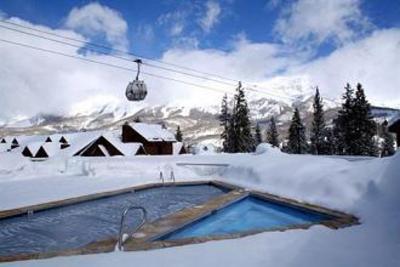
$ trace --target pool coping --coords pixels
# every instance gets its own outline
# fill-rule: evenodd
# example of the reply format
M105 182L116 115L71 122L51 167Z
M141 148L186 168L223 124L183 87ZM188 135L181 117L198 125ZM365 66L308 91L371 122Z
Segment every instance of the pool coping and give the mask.
M31 211L35 212L79 203L87 201L109 197L120 194L143 190L163 186L210 185L215 186L224 190L231 190L221 196L213 198L202 204L187 208L161 218L153 222L147 223L139 230L153 227L152 235L147 235L142 238L128 238L124 244L124 251L131 251L155 249L192 244L202 243L207 241L238 238L263 232L282 231L294 229L307 229L314 225L323 225L333 229L341 228L359 224L358 218L352 215L335 210L304 202L282 197L268 193L245 189L239 186L221 181L215 180L204 180L200 181L190 181L171 183L151 183L133 186L126 188L92 194L23 207L15 209L0 211L0 219L24 215ZM330 220L296 225L292 226L263 229L259 229L227 235L208 237L198 237L169 241L157 241L158 238L180 229L210 215L215 212L250 195L272 202L309 212L313 212L326 215L335 218ZM81 247L59 251L11 255L12 256L0 256L0 263L5 262L48 258L61 256L85 255L90 254L114 252L117 242L117 237L113 237L107 239L96 241ZM176 223L168 225L166 222L175 220ZM154 228L157 224L162 227ZM175 218L183 218L178 220Z

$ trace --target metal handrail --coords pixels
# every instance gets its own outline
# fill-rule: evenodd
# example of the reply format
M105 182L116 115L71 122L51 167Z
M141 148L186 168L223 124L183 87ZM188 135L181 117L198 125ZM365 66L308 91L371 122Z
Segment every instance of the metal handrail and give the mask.
M165 183L165 179L164 178L163 173L164 172L160 171L160 179L163 185Z
M118 249L121 250L122 250L123 238L123 229L125 218L127 214L130 210L141 210L142 212L142 220L141 222L136 228L133 232L135 232L141 228L147 221L147 212L145 208L140 206L130 206L123 211L121 218L119 234L118 245Z
M170 179L175 185L176 179L174 173L174 172L172 169L170 175Z

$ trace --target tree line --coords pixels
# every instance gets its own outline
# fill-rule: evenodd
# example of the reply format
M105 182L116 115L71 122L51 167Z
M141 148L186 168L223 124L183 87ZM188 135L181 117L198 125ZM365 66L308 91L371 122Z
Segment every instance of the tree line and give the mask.
M258 144L265 141L275 147L279 147L285 152L295 154L302 154L309 153L319 155L338 155L389 156L394 154L394 137L389 133L386 124L379 125L373 119L371 112L371 105L367 100L362 86L359 82L354 90L350 84L346 84L341 106L331 125L326 124L323 101L317 86L313 102L313 113L309 136L297 106L294 110L287 136L287 140L280 140L275 119L272 115L268 122L268 127L264 138L259 124L257 123L253 134L249 108L242 85L239 82L233 101L233 107L229 106L227 95L223 95L219 117L220 125L223 129L221 134L222 144L222 150L229 153L246 152L253 152ZM382 143L378 144L377 134L378 128L380 128Z

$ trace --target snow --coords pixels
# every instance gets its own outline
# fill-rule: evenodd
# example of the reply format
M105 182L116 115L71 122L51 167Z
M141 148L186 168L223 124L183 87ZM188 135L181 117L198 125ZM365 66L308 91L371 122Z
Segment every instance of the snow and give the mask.
M122 188L139 184L158 182L158 173L160 168L173 168L177 181L192 180L217 179L242 186L272 193L352 213L360 218L362 225L337 230L333 230L322 226L315 226L307 230L293 230L282 232L269 232L237 239L217 241L158 250L131 252L119 252L81 256L59 257L49 259L19 262L5 264L9 266L123 266L129 263L136 266L298 266L364 266L400 266L400 234L400 210L397 205L400 201L400 151L392 157L350 161L346 159L307 155L291 155L280 152L262 143L255 154L224 154L161 156L141 156L110 158L71 158L55 157L43 162L32 162L19 158L13 153L0 153L0 210L8 209L76 196ZM203 176L203 172L195 168L176 166L178 162L199 163L209 162L216 163L228 163L229 167L215 169L214 173Z
M170 132L166 129L164 129L161 125L157 124L137 123L131 123L130 126L143 137L148 141L153 142L157 142L168 141L172 142L176 141L175 136Z

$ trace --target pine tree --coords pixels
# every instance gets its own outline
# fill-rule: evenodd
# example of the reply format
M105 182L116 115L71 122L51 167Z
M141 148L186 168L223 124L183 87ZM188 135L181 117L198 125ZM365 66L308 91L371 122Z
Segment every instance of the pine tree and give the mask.
M318 87L317 86L314 99L313 106L313 117L311 133L310 142L311 140L311 152L314 154L324 154L325 152L324 150L323 152L326 131L325 130L325 123L323 107L322 99L320 95Z
M255 135L255 145L257 146L261 143L263 142L260 128L259 123L256 124Z
M352 140L354 140L354 124L353 126L354 118L354 91L348 82L345 87L345 92L342 98L344 101L341 108L338 112L338 117L334 121L334 127L333 131L335 140L334 145L336 154L342 155L349 154L351 155L352 149Z
M270 120L269 127L267 131L267 143L271 144L273 148L274 147L279 147L279 136L277 130L275 121L274 117L271 117Z
M300 116L299 111L296 107L295 109L289 130L289 135L287 149L289 153L298 154L303 154L307 152L307 145L305 133L305 128L302 122Z
M393 135L389 132L387 125L387 122L385 122L382 127L383 127L383 131L382 136L383 140L381 152L381 157L385 157L393 155L395 152L395 146L394 139Z
M239 85L236 91L235 99L235 103L234 110L232 115L234 119L233 118L233 123L235 138L235 152L251 152L255 150L255 142L252 135L251 130L251 124L249 116L249 111L247 103L245 96L244 90L242 87L241 82L239 82Z
M180 126L177 126L177 128L176 132L175 137L178 142L182 142L183 140L182 132L181 131Z
M219 117L220 124L223 128L223 132L222 130L221 136L223 147L223 151L226 152L231 152L230 150L230 146L229 142L230 140L229 135L229 131L230 117L228 104L227 95L225 94L222 99L221 105L221 109Z
M376 124L373 119L371 112L371 108L369 103L366 99L364 91L361 84L359 83L356 90L353 109L353 119L354 117L353 126L354 133L353 137L352 144L348 144L351 149L350 153L354 155L368 155L372 156L376 155L377 151L377 147L374 138L377 129Z

